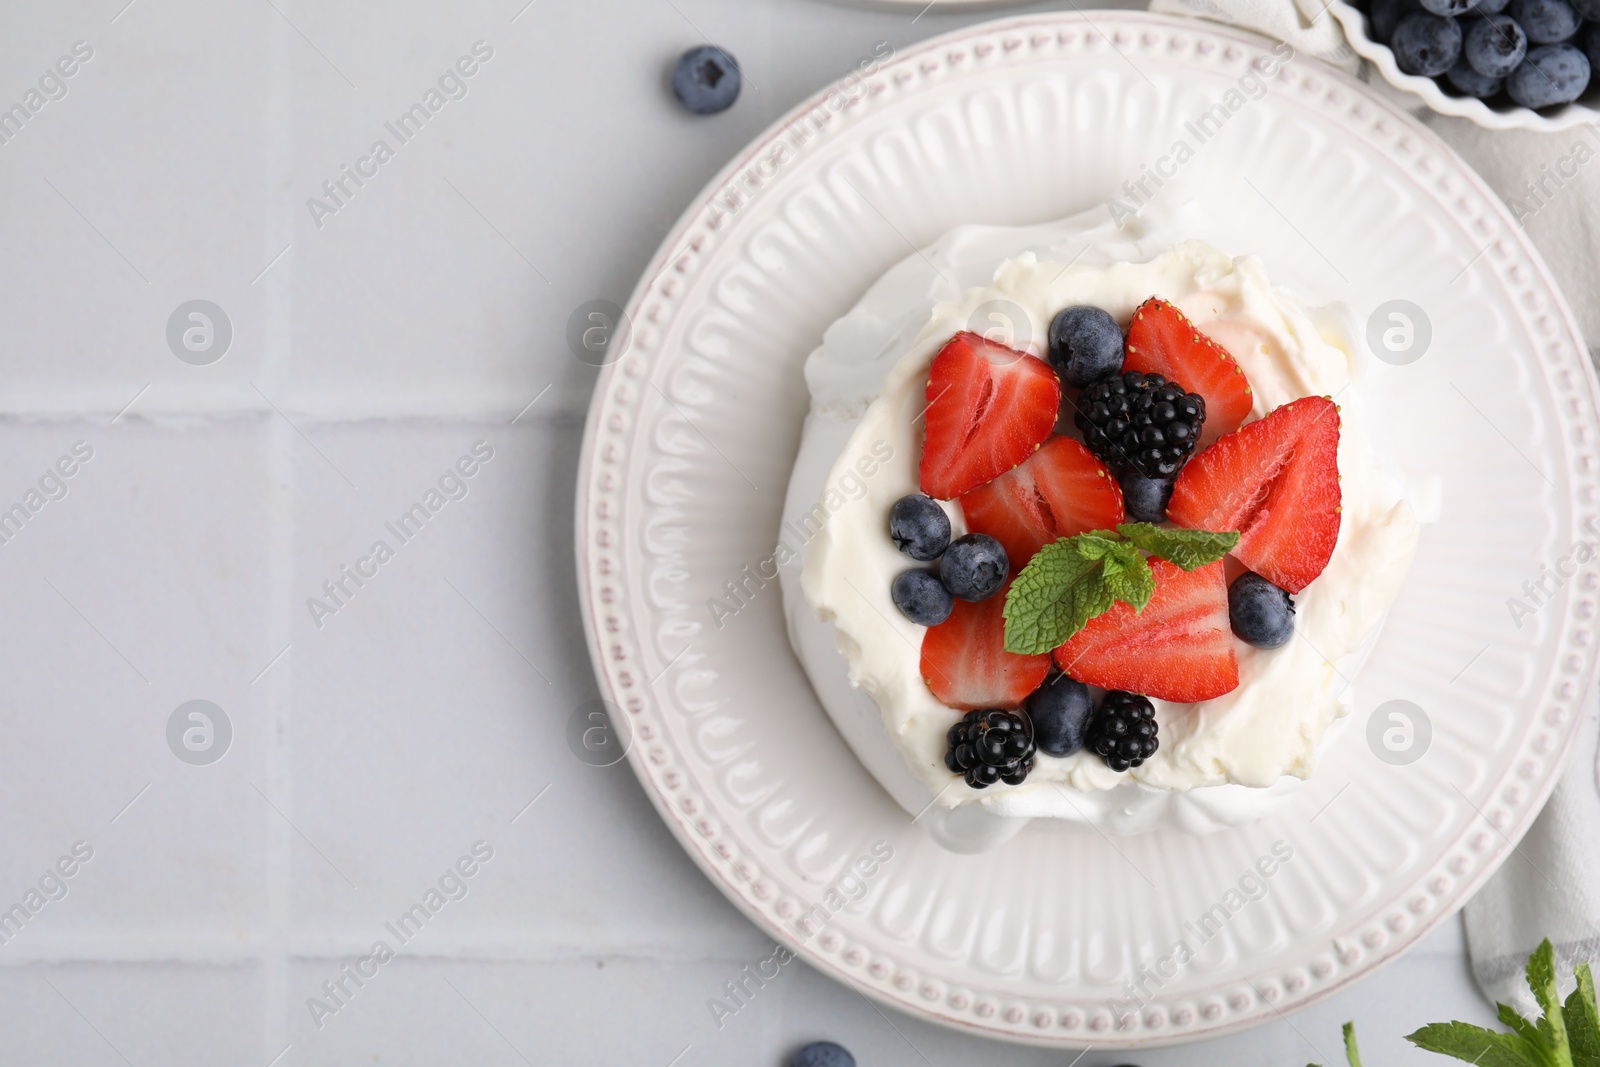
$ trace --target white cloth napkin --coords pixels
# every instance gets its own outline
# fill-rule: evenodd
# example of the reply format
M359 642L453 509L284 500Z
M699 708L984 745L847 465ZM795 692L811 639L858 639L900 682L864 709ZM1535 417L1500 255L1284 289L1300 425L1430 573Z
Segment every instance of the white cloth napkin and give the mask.
M1394 88L1350 51L1338 21L1323 9L1324 0L1151 0L1152 9L1239 25L1288 42L1298 53L1360 74L1379 93L1419 117L1480 173L1507 205L1541 253L1568 300L1590 345L1600 340L1600 197L1600 128L1585 126L1555 133L1489 129L1429 111L1418 98ZM1585 959L1600 972L1600 767L1597 763L1595 720L1591 715L1565 775L1537 820L1506 863L1465 907L1465 921L1474 978L1487 999L1512 1005L1525 1015L1538 1013L1523 977L1526 958L1546 936L1554 943L1564 993L1571 989L1571 968Z
M1292 45L1298 54L1314 57L1349 72L1357 70L1361 61L1349 47L1337 20L1325 11L1325 0L1151 0L1150 9L1158 13L1182 14L1245 27Z
M1527 956L1546 936L1553 942L1563 997L1572 989L1571 970L1584 960L1600 970L1600 767L1597 763L1595 719L1591 716L1583 730L1570 766L1534 825L1513 854L1464 909L1465 921L1474 979L1489 1000L1509 1004L1528 1017L1540 1014L1523 977Z

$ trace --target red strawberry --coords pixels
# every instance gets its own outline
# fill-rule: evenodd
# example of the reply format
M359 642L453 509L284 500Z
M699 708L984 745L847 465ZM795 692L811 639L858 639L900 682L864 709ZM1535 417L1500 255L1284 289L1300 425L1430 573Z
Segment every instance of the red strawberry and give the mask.
M1063 537L1097 529L1108 529L1125 520L1121 490L1104 465L1073 437L1056 436L1016 468L960 497L960 503L969 531L987 534L999 540L1007 553L1013 573L1019 572L1041 547Z
M1049 669L1049 654L1020 655L1004 651L1004 625L1003 612L1006 590L975 603L958 600L948 620L925 631L921 651L920 670L934 696L947 706L960 709L1015 708L1042 683Z
M1239 682L1228 613L1226 582L1222 560L1187 572L1166 561L1153 558L1149 561L1155 578L1154 594L1141 613L1121 601L1089 623L1053 653L1057 664L1065 674L1086 684L1127 691L1167 701L1190 703L1213 699L1234 690Z
M1177 526L1215 531L1238 531L1242 536L1232 555L1249 568L1290 593L1299 592L1322 572L1333 552L1340 526L1341 494L1337 461L1340 422L1337 407L1325 397L1305 397L1280 407L1264 417L1223 438L1191 459L1175 482L1167 517Z
M1214 340L1197 330L1183 313L1167 301L1152 297L1135 311L1128 330L1123 369L1158 374L1205 398L1206 415L1200 446L1238 428L1253 409L1250 385L1232 355Z
M1015 467L1033 453L1050 434L1058 415L1060 388L1054 371L1042 360L989 341L971 332L960 332L951 339L932 361L926 388L925 441L920 468L921 490L934 498L953 499Z

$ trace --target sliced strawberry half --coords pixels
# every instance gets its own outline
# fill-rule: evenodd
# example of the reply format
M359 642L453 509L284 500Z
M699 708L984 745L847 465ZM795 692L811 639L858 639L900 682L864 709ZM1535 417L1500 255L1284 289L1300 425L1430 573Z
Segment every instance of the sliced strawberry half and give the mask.
M1152 558L1150 562L1155 581L1154 593L1141 613L1119 600L1110 610L1090 620L1087 625L1053 653L1058 666L1070 677L1087 684L1127 691L1167 701L1190 703L1216 698L1237 688L1239 679L1229 622L1225 576L1222 560L1187 573L1167 561Z
M949 619L925 631L921 649L920 670L934 696L946 705L956 709L1015 708L1042 683L1049 669L1049 654L1020 655L1004 651L1004 590L981 601L973 603L957 600Z
M1341 494L1337 462L1340 422L1337 407L1325 397L1305 397L1279 407L1265 417L1225 436L1190 460L1176 480L1167 518L1178 526L1215 531L1238 531L1242 536L1231 554L1249 568L1290 593L1299 592L1323 571L1334 549L1340 525Z
M1251 386L1233 356L1222 346L1198 330L1180 310L1167 301L1152 297L1135 310L1128 330L1123 369L1158 374L1205 398L1206 415L1200 446L1238 428L1252 411Z
M979 335L966 331L956 334L934 358L926 387L925 440L920 469L921 489L938 499L954 499L1016 466L1032 454L1050 434L1058 415L1060 389L1056 374L1043 360L989 341Z
M1014 469L963 495L959 501L969 531L991 535L1005 547L1013 574L1019 572L1040 548L1061 538L1092 530L1109 529L1126 520L1120 487L1104 465L1077 439L1057 435Z

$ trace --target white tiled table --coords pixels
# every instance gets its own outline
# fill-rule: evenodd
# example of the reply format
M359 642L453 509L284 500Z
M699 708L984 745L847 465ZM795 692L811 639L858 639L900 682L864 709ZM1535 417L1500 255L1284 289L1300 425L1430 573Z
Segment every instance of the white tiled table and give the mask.
M982 17L980 13L870 13L804 0L484 0L320 5L286 0L68 0L37 6L12 0L0 41L0 107L16 101L80 39L94 54L0 151L0 300L4 309L0 510L20 500L78 440L94 453L0 550L4 740L0 742L0 907L20 899L79 840L94 854L0 950L0 1064L770 1064L823 1035L852 1046L862 1064L1064 1063L1069 1057L984 1043L895 1015L795 964L719 1032L704 1001L771 948L678 850L625 766L592 769L570 755L563 736L572 709L597 695L578 624L570 516L582 417L594 376L565 346L567 315L590 298L622 299L679 210L733 151L803 95L854 66L880 39L902 46ZM1356 1018L1372 1064L1432 1063L1399 1036L1434 1019L1491 1020L1468 975L1454 921L1393 966L1319 1007L1231 1040L1131 1057L1089 1052L1083 1064L1298 1064L1338 1056L1338 1023ZM318 228L305 204L481 39L494 51L452 100ZM481 440L494 454L437 515L319 628L306 604ZM481 840L493 853L425 928L318 1027L306 1004ZM703 121L680 112L663 88L671 58L705 34L738 55L751 82L733 112ZM200 297L223 307L235 335L222 361L195 367L169 351L165 325L175 307ZM234 734L224 760L195 767L168 749L167 718L193 698L224 708Z

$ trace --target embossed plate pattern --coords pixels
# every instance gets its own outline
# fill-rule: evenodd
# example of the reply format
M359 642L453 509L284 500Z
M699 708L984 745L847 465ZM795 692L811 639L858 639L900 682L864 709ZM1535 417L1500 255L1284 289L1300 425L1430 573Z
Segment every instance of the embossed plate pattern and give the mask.
M853 92L822 92L758 139L720 174L668 238L630 301L631 345L598 379L578 475L577 554L585 626L603 692L632 726L631 764L663 818L704 871L753 920L825 972L886 1003L944 1023L1014 1041L1100 1047L1187 1041L1249 1026L1323 996L1397 954L1458 907L1511 850L1555 781L1592 679L1597 564L1582 566L1526 617L1513 621L1506 601L1565 558L1597 514L1596 384L1577 330L1548 271L1492 193L1435 137L1356 82L1307 60L1284 64L1265 94L1230 93L1270 45L1241 32L1149 14L1106 12L1029 16L975 27L902 52ZM1275 276L1322 300L1345 300L1362 319L1388 299L1412 300L1432 321L1432 346L1412 365L1381 368L1398 460L1419 486L1436 486L1441 510L1359 686L1356 719L1289 807L1251 827L1200 839L1165 832L1114 841L1037 822L996 854L954 857L929 841L858 766L818 705L788 646L770 561L807 399L800 366L823 332L891 264L958 223L1017 224L1064 216L1118 193L1162 162L1180 138L1192 142L1180 178L1226 221L1253 228ZM1365 742L1368 715L1389 699L1412 700L1432 721L1432 745L1408 766L1381 762ZM1202 139L1186 124L1221 102L1229 115ZM1278 841L1293 857L1252 876ZM741 605L718 626L707 601ZM1142 993L1130 1000L1125 985L1147 967ZM1194 958L1174 963L1174 945L1187 938Z

